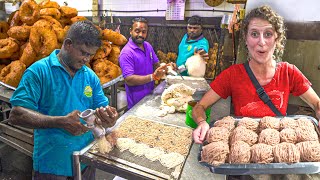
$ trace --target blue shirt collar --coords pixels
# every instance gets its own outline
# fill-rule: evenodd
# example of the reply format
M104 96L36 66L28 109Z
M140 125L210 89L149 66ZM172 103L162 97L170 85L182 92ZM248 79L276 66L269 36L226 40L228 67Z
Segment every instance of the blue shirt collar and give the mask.
M59 49L55 49L49 56L49 61L51 61L51 65L52 67L54 66L58 66L65 69L61 63L60 62L58 56L57 58L57 54L61 51ZM87 65L83 65L85 66L82 66L80 70L77 71L86 71L88 70L84 67Z
M186 42L190 43L191 42L196 42L202 39L203 38L204 38L203 34L202 34L196 39L188 40L188 34L186 33L185 35L187 36L186 41Z

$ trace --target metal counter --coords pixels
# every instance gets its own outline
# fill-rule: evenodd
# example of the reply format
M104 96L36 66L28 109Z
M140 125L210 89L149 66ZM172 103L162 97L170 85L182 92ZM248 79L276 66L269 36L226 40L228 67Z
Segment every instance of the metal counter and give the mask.
M94 155L88 152L87 151L91 148L93 144L91 144L79 152L74 152L74 170L76 179L81 179L79 162L82 162L86 164L91 165L97 168L105 171L125 178L134 179L162 179L159 177L157 177L145 172L141 169L135 169L131 167L125 165L119 162L113 161L104 157ZM116 125L112 128L108 129L108 131L111 131L119 125L126 117L130 115L134 115L143 118L151 119L155 121L159 121L164 123L187 127L185 124L185 113L179 113L169 114L163 117L157 116L157 112L161 103L161 95L167 83L163 82L154 90L153 94L149 95L144 98L131 109L119 118ZM180 175L180 179L213 179L217 180L221 179L225 179L225 175L214 174L210 172L209 168L203 166L199 163L197 158L199 150L199 144L193 144L190 151ZM212 108L211 115L211 119L217 119L226 116L230 114L230 99L225 100L221 99L221 100L214 104ZM194 97L196 99L200 99L203 93L196 93Z

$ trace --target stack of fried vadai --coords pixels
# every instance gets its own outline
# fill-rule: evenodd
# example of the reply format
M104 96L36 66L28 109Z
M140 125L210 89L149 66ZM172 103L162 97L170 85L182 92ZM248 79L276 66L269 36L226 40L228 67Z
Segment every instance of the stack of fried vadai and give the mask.
M54 49L60 49L69 28L72 24L78 21L87 20L87 18L78 15L77 9L66 6L60 6L56 1L45 0L38 4L35 0L26 0L21 3L20 9L10 14L8 21L0 21L0 65L1 67L9 65L12 62L18 60L28 67L38 60L49 55ZM97 75L98 73L102 84L103 84L121 75L121 71L119 71L118 60L120 52L120 47L124 45L127 41L125 37L119 33L108 29L103 30L96 26L100 31L102 36L103 44L94 57L88 66L98 70ZM8 70L11 71L12 67L8 67L2 74L1 78L4 83L16 87L20 80L21 74L14 75L13 74L21 71L17 71L8 73ZM98 64L93 62L99 60ZM101 60L107 61L103 64ZM99 64L98 68L93 66Z

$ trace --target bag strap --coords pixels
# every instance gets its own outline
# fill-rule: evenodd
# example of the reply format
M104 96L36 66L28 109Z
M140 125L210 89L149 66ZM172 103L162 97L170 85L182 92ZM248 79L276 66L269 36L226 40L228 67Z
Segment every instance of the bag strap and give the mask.
M270 99L268 95L265 91L264 89L259 83L253 73L249 65L249 64L248 60L245 64L244 62L244 66L246 70L246 71L249 76L251 80L251 81L256 89L256 91L259 97L264 103L268 105L273 112L278 116L284 116L281 113L275 106Z

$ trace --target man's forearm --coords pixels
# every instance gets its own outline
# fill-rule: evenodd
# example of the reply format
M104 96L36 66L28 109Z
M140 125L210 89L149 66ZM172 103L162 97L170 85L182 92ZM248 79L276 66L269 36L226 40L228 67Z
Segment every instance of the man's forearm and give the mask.
M206 120L206 116L204 107L202 105L198 104L193 108L192 112L193 118L196 123L197 124L201 123L201 122Z
M142 75L144 76L138 75L132 75L128 77L125 78L125 83L129 86L133 86L142 85L150 82L153 81L152 76L152 74L147 74L149 75Z
M58 128L61 126L61 122L63 122L63 116L48 116L31 110L26 108L20 107L13 107L13 108L10 113L9 120L10 124L18 125L29 128Z

